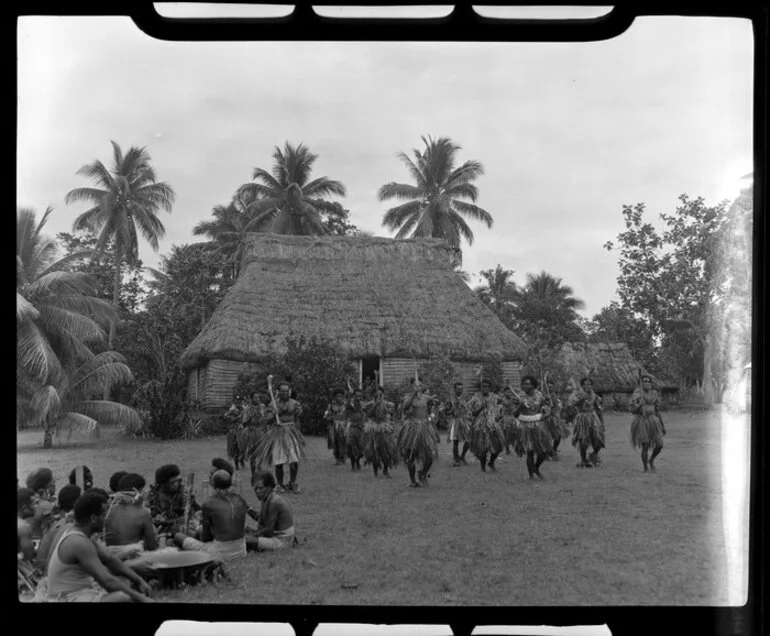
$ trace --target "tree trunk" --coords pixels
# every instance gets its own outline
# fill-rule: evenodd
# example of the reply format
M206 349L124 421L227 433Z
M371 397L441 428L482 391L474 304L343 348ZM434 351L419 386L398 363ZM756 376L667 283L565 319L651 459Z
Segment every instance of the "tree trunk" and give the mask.
M44 434L43 449L52 449L53 432L53 428L47 425L44 430Z
M111 322L108 339L108 350L112 351L115 338L118 318L118 306L121 277L120 279L121 267L121 251L118 243L116 241L115 254L115 274L113 294L113 308L115 312L115 316ZM110 388L106 383L103 389L103 399L106 401L110 399Z
M714 346L712 333L707 333L703 342L703 374L702 379L703 401L706 409L710 409L714 406L715 396L712 369L712 361Z

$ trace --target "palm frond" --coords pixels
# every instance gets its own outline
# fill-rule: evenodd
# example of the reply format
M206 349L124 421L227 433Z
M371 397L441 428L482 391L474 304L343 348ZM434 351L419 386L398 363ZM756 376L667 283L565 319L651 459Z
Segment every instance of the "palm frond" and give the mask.
M392 182L381 186L378 192L378 200L383 201L394 198L404 200L421 200L425 198L426 192L422 188L406 184Z
M415 181L418 188L427 189L429 186L428 180L419 167L420 160L421 158L419 152L415 150L415 155L416 153L418 163L416 165L409 156L402 152L398 153L397 156L407 168L411 176Z
M390 209L384 214L381 224L391 230L395 230L402 226L410 217L414 217L415 223L423 208L422 201L411 201Z
M445 188L444 193L451 198L468 199L475 203L479 197L478 189L474 184L468 183L461 183L453 186Z
M63 371L58 357L54 351L45 335L35 323L28 319L17 326L17 384L21 375L31 383L57 383Z
M24 292L25 297L32 302L35 302L35 298L60 294L76 294L91 295L97 293L98 286L94 278L83 272L74 272L57 269L46 273L28 284Z
M419 219L419 213L414 213L407 218L395 236L396 239L403 239L408 237L413 230L417 223Z
M100 185L106 190L113 188L115 183L113 177L101 161L95 160L93 163L84 165L75 173L78 175L84 176L94 181ZM69 203L66 194L65 196L65 203Z
M73 223L73 228L75 231L82 230L88 230L94 232L98 231L105 222L104 215L104 206L102 201L96 206L87 210L78 216Z
M98 438L100 435L100 427L98 421L80 413L70 411L59 414L55 421L56 432L60 437L62 429L66 429L68 438L75 432L90 437Z
M16 314L17 324L27 319L36 319L39 315L38 310L20 294L17 291L16 296L17 307L16 310Z
M44 305L39 308L38 324L48 333L60 335L64 332L77 341L90 342L95 342L103 340L106 334L102 328L91 318L78 312L60 306Z
M469 245L473 245L474 234L463 218L451 210L448 216L449 221L460 235L465 238ZM459 247L459 240L458 245Z
M30 406L35 416L35 420L40 423L48 421L53 418L56 418L61 409L62 403L59 392L53 385L46 385L34 393L30 402Z
M452 171L446 180L446 188L452 188L458 185L465 184L476 179L484 174L484 168L480 162L471 160L464 163L458 168Z
M492 227L494 222L490 213L483 209L475 205L455 199L452 199L451 206L456 212L473 220L482 222L487 225L488 229Z
M271 193L267 196L276 196L277 193L282 191L284 187L278 178L277 179L269 172L261 168L254 168L252 178L255 181L259 181L262 183L252 184L246 184L240 188L250 185L259 185L267 189Z
M105 388L109 390L116 386L133 382L133 375L122 356L116 352L104 352L97 355L91 360L77 368L72 378L73 391L83 398L89 398L94 395L101 394Z
M122 426L132 431L138 431L142 429L142 422L140 417L136 411L130 407L119 403L101 400L87 400L78 403L72 410L77 412L98 422L100 426Z
M302 188L303 194L307 197L322 197L331 195L335 195L343 197L346 196L346 188L341 182L329 179L325 177L320 177L308 183Z

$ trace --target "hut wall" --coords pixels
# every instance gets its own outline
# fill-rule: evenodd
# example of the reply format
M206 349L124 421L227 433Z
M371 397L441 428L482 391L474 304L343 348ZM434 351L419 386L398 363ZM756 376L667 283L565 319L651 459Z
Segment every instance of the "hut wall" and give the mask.
M382 375L382 382L389 386L397 385L414 377L414 360L411 358L386 358L382 359L381 363ZM417 358L416 363L418 368L429 360Z
M199 394L202 408L208 408L225 407L231 404L233 396L233 390L238 380L238 376L244 372L253 372L260 368L257 363L242 362L220 359L213 359L202 369L203 387L199 386Z

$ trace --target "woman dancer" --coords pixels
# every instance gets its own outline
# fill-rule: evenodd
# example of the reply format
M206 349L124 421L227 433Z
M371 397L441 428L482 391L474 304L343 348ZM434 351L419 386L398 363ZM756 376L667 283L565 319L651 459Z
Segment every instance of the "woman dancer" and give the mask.
M346 411L345 392L338 388L334 392L332 401L327 408L324 418L328 421L327 444L328 448L333 451L335 461L335 465L340 465L345 463L346 453L345 426L346 428Z
M363 393L361 389L354 389L352 396L346 406L346 416L347 420L346 435L346 447L347 453L351 460L351 471L361 470L360 460L364 455L364 434L365 414L363 401Z
M526 455L526 463L530 479L538 478L542 480L543 478L539 468L552 451L552 439L545 427L544 420L550 413L550 407L541 392L537 390L538 382L533 376L525 376L521 381L521 386L523 393L516 396L518 403L515 414L519 423L518 434L518 443L520 448Z
M365 462L373 466L374 476L378 477L378 471L382 466L383 477L392 478L388 470L398 464L398 456L391 419L393 405L384 400L384 391L382 387L378 387L374 401L368 404L365 409L368 420L364 430L364 452Z
M397 448L401 457L407 465L410 479L410 487L415 488L428 485L427 481L432 464L438 457L438 434L435 427L428 417L428 409L431 398L420 385L419 381L412 377L410 391L404 398L402 409L404 423L398 434L397 443ZM417 473L416 464L419 460L422 469ZM419 481L415 480L416 473Z
M641 378L641 388L637 388L632 395L630 402L630 408L634 416L631 423L630 434L631 443L634 448L641 448L641 457L645 473L649 471L655 472L654 460L659 454L663 447L663 436L667 433L659 412L659 396L657 390L653 389L651 377L644 374ZM652 446L652 455L648 458L648 453Z
M553 381L546 372L544 383L546 390L546 399L550 407L551 411L550 415L545 418L545 426L552 438L553 442L551 453L548 459L555 461L559 461L559 454L558 448L563 438L567 438L570 434L569 429L562 415L562 403L555 391L555 386Z
M573 446L577 446L580 452L581 460L578 467L589 468L595 466L598 461L598 453L604 446L604 427L599 417L602 407L601 397L594 393L592 380L585 376L580 382L582 391L574 393L572 399L577 410L573 431L572 440ZM593 451L590 462L586 455L587 449L590 444Z
M505 447L506 455L511 454L511 446L515 446L518 435L518 423L515 415L518 403L511 386L506 386L504 390L500 403L500 423L505 439Z
M468 405L470 412L474 419L471 429L471 439L470 450L479 460L482 472L486 472L487 464L491 470L496 470L495 461L505 447L506 443L505 436L497 418L499 402L498 396L491 391L491 383L487 380L481 380L481 390L472 397Z

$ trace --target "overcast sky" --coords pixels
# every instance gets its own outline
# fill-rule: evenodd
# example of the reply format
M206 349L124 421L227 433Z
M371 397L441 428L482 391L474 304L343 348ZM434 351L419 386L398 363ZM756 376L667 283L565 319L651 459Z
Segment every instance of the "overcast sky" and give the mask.
M527 272L547 271L565 281L585 303L588 318L614 298L617 272L616 257L601 247L623 230L621 206L644 201L653 214L674 211L679 193L704 196L709 204L735 195L752 164L752 34L750 21L734 19L677 17L638 19L624 35L610 41L593 43L187 43L157 41L143 34L127 17L23 17L19 22L18 204L43 211L48 204L56 208L46 227L51 234L68 230L85 205L64 205L67 191L89 183L75 171L96 158L110 162L110 141L147 147L159 178L173 185L178 197L172 214L161 214L167 231L158 254L167 254L171 245L198 241L191 229L217 205L227 203L238 186L250 180L254 166L269 168L274 145L305 143L319 157L313 174L343 181L349 194L342 202L360 229L390 237L379 221L389 205L377 202L376 190L387 181L410 181L395 153L421 146L420 135L449 136L462 147L458 159L482 161L486 174L478 180L479 202L496 219L492 230L471 222L476 238L472 246L464 248L464 269L474 274L500 263L522 283ZM155 266L159 258L144 241L139 250L146 265Z

